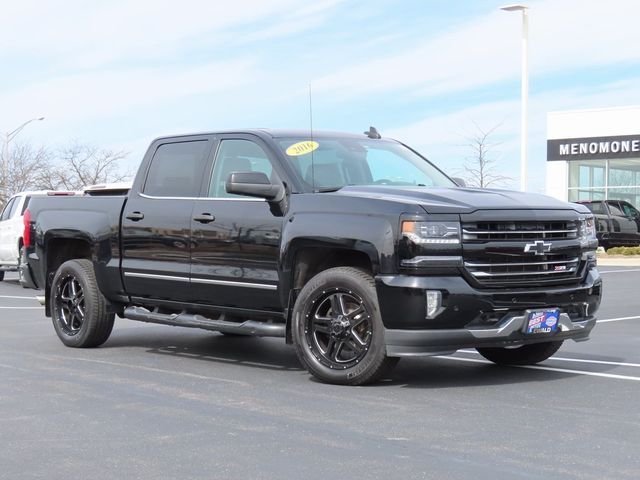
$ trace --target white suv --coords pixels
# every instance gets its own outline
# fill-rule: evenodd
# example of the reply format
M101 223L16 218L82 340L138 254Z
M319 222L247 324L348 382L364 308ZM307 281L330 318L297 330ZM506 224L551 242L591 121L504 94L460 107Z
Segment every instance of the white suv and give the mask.
M9 199L0 216L0 280L4 279L5 271L18 271L21 277L20 266L22 261L23 251L22 253L24 225L23 216L32 196L38 196L75 195L75 192L39 191L28 191L18 193ZM22 284L22 278L20 280Z

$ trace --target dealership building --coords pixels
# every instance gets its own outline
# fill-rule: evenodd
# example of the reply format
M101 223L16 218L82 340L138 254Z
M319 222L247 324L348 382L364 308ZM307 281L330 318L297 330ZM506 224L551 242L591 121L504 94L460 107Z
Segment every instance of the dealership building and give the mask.
M640 209L640 106L629 107L557 112L548 113L547 122L547 194L567 201L610 199L626 200Z

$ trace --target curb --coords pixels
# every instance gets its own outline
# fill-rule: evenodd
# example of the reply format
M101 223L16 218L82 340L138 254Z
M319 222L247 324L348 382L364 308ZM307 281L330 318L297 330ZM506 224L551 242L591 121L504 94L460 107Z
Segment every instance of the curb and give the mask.
M640 256L634 255L635 256L613 255L598 255L597 260L598 266L621 266L636 267L640 267Z

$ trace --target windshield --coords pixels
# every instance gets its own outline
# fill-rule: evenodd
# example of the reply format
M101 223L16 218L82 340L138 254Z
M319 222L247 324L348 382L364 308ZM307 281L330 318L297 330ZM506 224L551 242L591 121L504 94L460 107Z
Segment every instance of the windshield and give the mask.
M447 187L456 186L453 182L429 162L398 142L378 139L339 137L324 137L316 138L312 141L307 137L289 137L276 139L288 163L308 187L314 190L330 190L349 185L383 185L406 186Z

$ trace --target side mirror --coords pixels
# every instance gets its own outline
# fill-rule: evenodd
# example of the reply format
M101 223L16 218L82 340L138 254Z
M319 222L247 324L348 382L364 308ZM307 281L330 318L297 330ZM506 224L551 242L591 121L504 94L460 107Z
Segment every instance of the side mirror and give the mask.
M227 192L233 194L262 198L270 202L281 202L285 195L285 187L281 184L273 185L265 173L261 172L234 172L229 174L225 186Z
M456 184L457 186L462 187L466 187L467 185L465 180L459 177L452 177L452 179Z

